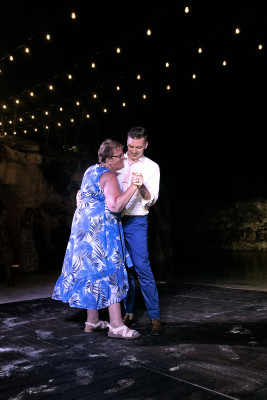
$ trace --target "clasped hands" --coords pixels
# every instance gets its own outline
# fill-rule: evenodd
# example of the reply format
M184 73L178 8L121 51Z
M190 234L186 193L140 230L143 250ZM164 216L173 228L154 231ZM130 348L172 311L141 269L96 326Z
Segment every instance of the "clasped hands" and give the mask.
M143 177L141 173L132 173L132 174L131 184L135 184L139 189L143 184Z

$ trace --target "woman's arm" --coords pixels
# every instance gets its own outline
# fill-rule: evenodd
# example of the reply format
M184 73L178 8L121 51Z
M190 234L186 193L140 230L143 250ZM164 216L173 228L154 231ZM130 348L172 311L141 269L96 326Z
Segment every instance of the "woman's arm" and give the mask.
M101 176L100 181L100 185L103 189L107 206L111 212L118 213L122 211L133 195L137 189L143 182L142 177L133 177L131 185L129 187L123 194L121 193L117 178L115 174L111 172L106 172Z

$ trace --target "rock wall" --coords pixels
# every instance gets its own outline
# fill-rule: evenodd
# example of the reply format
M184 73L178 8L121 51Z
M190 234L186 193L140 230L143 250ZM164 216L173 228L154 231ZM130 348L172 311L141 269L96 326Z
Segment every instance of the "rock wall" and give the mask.
M231 250L267 250L267 199L261 198L256 199L242 200L236 200L227 204L222 203L214 205L197 205L190 210L188 209L180 218L180 226L182 226L183 236L187 238L186 242L189 246L197 248L214 250L218 249ZM187 218L185 222L184 218L185 214Z
M71 222L75 208L75 195L80 185L83 173L79 171L78 161L71 171L64 170L64 163L59 163L55 166L55 170L49 172L51 176L57 176L61 164L62 175L64 178L66 186L59 190L55 183L51 183L46 177L51 165L55 164L54 157L42 157L39 146L33 142L20 140L15 143L1 138L0 143L0 199L7 211L9 221L9 225L15 250L17 254L19 253L20 233L20 221L26 207L40 208L44 219L46 243L48 252L53 254L56 259L57 254L61 252L61 247L65 246L70 227Z

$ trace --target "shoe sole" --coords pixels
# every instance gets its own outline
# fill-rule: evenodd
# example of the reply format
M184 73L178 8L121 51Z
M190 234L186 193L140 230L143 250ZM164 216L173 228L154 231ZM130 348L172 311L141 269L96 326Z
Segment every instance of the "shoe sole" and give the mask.
M108 337L121 339L128 340L134 340L140 338L141 336L140 334L129 337L128 337L121 335L117 335L110 332L108 332Z

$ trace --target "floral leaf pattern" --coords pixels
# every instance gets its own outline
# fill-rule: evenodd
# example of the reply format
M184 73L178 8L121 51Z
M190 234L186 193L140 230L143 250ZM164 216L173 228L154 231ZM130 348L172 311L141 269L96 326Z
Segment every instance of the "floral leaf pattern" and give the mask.
M127 296L128 284L126 265L132 268L132 263L125 246L120 216L110 212L106 204L103 190L98 183L102 174L111 170L96 164L87 169L82 180L81 191L82 202L81 207L76 209L72 223L71 232L65 255L61 274L57 281L52 295L53 299L68 302L71 307L94 309L99 309L107 307L112 304L119 302Z

